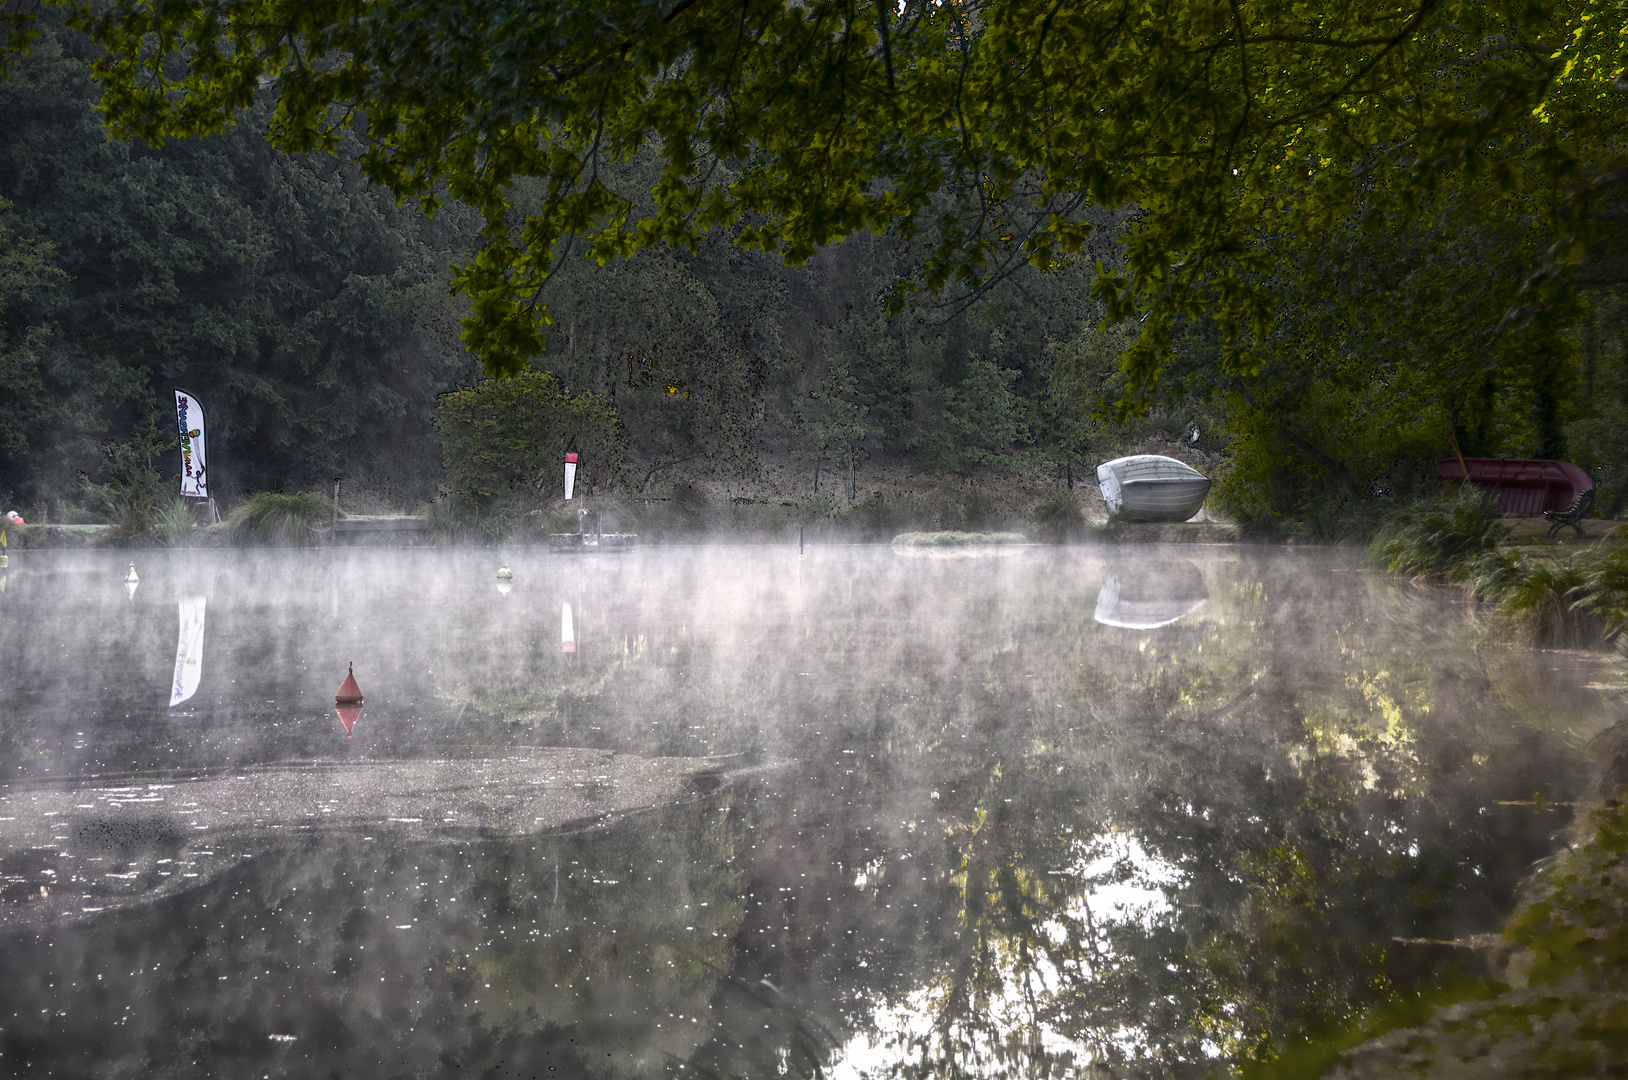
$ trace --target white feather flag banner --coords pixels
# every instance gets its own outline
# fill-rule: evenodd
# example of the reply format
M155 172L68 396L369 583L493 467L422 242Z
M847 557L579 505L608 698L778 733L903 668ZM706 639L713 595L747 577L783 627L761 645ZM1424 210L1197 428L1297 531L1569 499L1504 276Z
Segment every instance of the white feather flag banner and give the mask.
M180 477L182 496L209 498L204 412L196 397L187 391L175 389L175 395L182 467Z

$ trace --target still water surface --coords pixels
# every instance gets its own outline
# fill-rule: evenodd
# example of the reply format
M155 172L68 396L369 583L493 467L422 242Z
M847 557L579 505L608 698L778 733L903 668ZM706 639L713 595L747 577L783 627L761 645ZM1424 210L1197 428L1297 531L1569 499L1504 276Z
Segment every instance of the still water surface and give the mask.
M29 551L13 558L0 606L0 1071L63 1076L866 1076L1207 1076L1338 1029L1388 1000L1482 972L1472 936L1497 930L1519 878L1546 853L1588 777L1581 746L1608 719L1600 657L1500 646L1456 597L1361 571L1350 553L1164 547L1028 549L954 558L876 549L667 548L594 558L492 551L138 552L135 589L125 583L127 556ZM350 663L367 700L348 732L332 701Z

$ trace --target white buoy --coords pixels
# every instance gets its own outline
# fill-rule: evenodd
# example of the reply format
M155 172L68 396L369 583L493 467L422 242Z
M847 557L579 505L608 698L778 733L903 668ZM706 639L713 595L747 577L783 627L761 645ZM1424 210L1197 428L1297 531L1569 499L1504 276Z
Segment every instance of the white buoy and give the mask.
M573 498L574 482L578 461L578 454L574 452L569 452L565 454L564 475L564 497L567 502Z
M128 595L132 598L139 584L139 577L132 563L124 579L124 583L127 590Z
M505 595L509 594L512 588L512 581L513 575L511 570L505 565L499 568L496 574L497 582L496 587L500 594Z

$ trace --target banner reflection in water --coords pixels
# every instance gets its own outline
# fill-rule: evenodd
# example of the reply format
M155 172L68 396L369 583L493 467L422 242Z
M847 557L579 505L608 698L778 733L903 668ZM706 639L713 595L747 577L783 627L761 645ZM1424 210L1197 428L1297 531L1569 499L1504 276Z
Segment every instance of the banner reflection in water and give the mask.
M179 602L179 631L169 706L173 708L191 698L197 691L201 678L205 620L206 598L202 596L182 598Z

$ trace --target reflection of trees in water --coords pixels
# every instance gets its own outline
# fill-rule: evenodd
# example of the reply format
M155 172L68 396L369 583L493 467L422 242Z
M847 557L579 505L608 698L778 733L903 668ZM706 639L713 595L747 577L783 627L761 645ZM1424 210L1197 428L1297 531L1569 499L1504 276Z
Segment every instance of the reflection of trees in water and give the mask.
M479 1075L503 1061L560 1066L560 1075L645 1076L661 1073L672 1056L689 1057L716 1027L708 1005L729 966L732 940L743 917L732 860L750 829L712 800L666 811L657 830L649 816L567 837L413 846L388 837L312 837L191 894L122 918L9 944L0 1000L25 1021L7 1026L6 1058L12 1068L51 1065L68 1074L211 1076L227 1074L439 1076L460 1069Z
M1367 580L1207 563L1208 604L1171 625L1139 632L1092 623L1094 589L891 589L885 581L852 595L833 582L755 624L748 613L719 631L704 618L630 607L620 614L642 654L584 634L575 662L606 675L572 702L573 719L606 743L646 751L679 733L717 752L762 748L799 768L758 801L771 844L741 853L748 902L734 973L753 987L765 978L816 1023L847 1030L845 1052L875 1063L878 1074L1027 1076L1072 1063L1155 1074L1211 1071L1215 1056L1261 1056L1475 964L1469 951L1396 943L1493 929L1521 868L1548 845L1543 821L1482 806L1551 782L1563 769L1541 737L1542 701L1512 698L1497 654L1477 658L1473 626L1444 620L1433 597ZM730 1049L714 1038L694 1058L743 1075L776 1056L758 1040ZM1115 918L1112 898L1132 886L1161 899L1138 917ZM758 947L771 925L791 927L779 950ZM1133 564L1118 571L1132 581L1158 568Z
M754 750L787 766L716 804L699 804L572 838L423 848L333 838L279 856L163 908L20 949L8 972L58 974L3 991L70 1018L18 1020L6 1036L46 1061L100 1060L152 1061L149 1070L204 1075L190 1060L266 1070L297 1059L374 1074L373 1050L396 1045L405 1075L549 1063L610 1076L661 1075L674 1061L734 1075L813 1071L819 1054L869 1055L876 1076L1027 1076L1092 1063L1113 1075L1207 1075L1216 1055L1262 1057L1474 963L1470 951L1396 943L1493 929L1521 870L1548 846L1546 815L1497 801L1568 796L1539 678L1509 652L1476 649L1475 629L1430 595L1361 577L1197 558L1209 601L1172 625L1139 632L1092 621L1104 567L1072 578L1015 559L978 572L926 563L869 581L810 572L800 590L722 576L708 593L677 580L646 595L590 576L572 597L579 650L559 653L557 604L448 613L434 679L443 693L538 734L647 753ZM1157 566L1122 556L1114 569L1126 581Z
M873 1033L851 1043L904 1075L1038 1075L1046 1065L1098 1063L1153 1074L1212 1070L1211 1054L1265 1056L1478 964L1465 949L1399 944L1395 938L1446 940L1495 927L1519 872L1549 845L1547 823L1493 804L1563 776L1562 754L1542 738L1547 711L1521 712L1499 693L1474 652L1471 630L1421 619L1421 598L1401 593L1278 596L1240 574L1203 622L1112 640L1065 624L1052 634L1013 625L1015 645L960 664L955 689L929 668L887 694L926 705L889 711L892 756L861 763L870 774L842 789L835 766L810 762L810 788L876 793L864 802L838 803L824 834L849 838L828 856L836 866L868 868L865 900L847 908L859 940L912 943L905 956L808 980L812 994L864 1000ZM1117 841L1146 856L1109 865L1117 876L1149 875L1170 906L1154 919L1105 919L1093 899L1114 883L1098 873L1072 873L1096 846ZM884 915L883 895L922 905L918 921L905 927ZM942 792L929 815L899 811L911 795L924 807L926 788ZM991 741L956 737L988 726L1006 731L990 763ZM1071 675L1055 682L1026 679L1026 667ZM895 820L915 825L867 831L868 822ZM909 885L888 876L909 865Z

